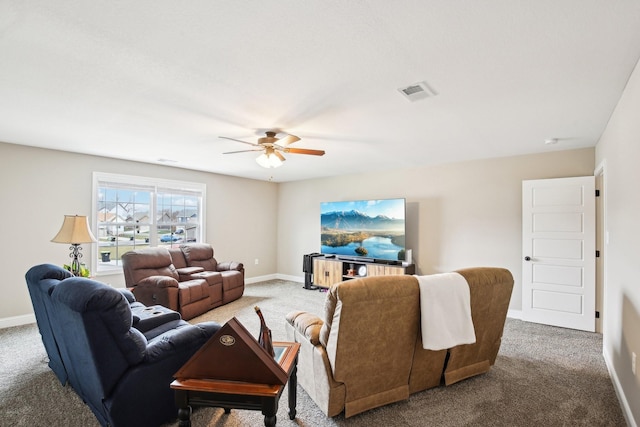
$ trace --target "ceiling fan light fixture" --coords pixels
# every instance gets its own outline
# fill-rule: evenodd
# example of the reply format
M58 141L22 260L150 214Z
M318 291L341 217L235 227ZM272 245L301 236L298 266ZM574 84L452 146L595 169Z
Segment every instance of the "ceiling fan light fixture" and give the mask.
M271 153L267 154L268 153L264 153L256 158L256 162L261 166L265 168L276 168L282 165L283 163L275 154Z
M258 143L253 143L240 140L233 138L221 136L220 138L226 139L248 145L254 148L244 150L224 152L223 154L231 154L248 152L263 151L261 155L256 158L256 162L261 166L265 168L275 168L281 166L286 159L281 153L287 153L308 155L321 156L325 154L324 150L320 150L300 148L290 148L289 145L301 140L297 136L289 134L282 138L276 138L276 131L266 131L266 136L258 139Z

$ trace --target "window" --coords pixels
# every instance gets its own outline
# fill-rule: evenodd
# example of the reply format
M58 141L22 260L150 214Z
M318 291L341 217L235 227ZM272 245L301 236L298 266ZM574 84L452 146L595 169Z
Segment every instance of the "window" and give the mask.
M98 241L98 249L93 270L97 272L119 271L121 267L121 256L127 251L140 248L161 246L166 247L177 246L185 242L200 242L204 233L203 214L206 188L204 184L101 173L95 172L93 179L93 194L94 200L93 231Z

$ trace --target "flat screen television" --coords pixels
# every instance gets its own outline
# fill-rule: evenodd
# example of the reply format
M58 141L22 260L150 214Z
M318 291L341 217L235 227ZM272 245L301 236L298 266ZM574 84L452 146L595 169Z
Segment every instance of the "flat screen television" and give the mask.
M321 215L321 253L327 255L334 255L339 258L353 260L364 259L375 261L401 261L405 259L405 198L383 199L348 201L322 202L320 207Z

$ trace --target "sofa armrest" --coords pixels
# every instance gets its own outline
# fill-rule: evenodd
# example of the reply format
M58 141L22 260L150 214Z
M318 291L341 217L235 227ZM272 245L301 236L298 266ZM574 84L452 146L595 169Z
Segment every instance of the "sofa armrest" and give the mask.
M200 347L212 336L220 329L221 325L218 322L208 321L195 324L184 324L166 332L152 339L148 343L145 354L145 362L150 363L157 362L172 357L172 355L186 348L194 347L196 349Z
M133 327L137 329L144 334L152 329L156 328L161 325L177 320L181 319L180 313L159 305L146 307L142 306L132 308L133 322Z
M287 314L286 317L287 322L290 324L310 341L314 346L320 344L319 338L320 330L324 322L319 317L307 312L299 311L295 311Z
M136 302L136 299L132 292L130 290L122 288L118 289L118 290L125 298L128 302L130 304Z
M193 278L192 275L198 273L203 272L205 268L201 267L193 266L195 267L185 267L177 268L176 271L178 273L179 277L179 281L184 281L189 280Z
M222 262L217 264L217 271L228 271L232 270L243 271L244 269L243 263L233 261L230 261L226 262Z
M172 277L164 276L149 276L139 281L135 286L138 287L152 287L161 288L178 287L178 281Z

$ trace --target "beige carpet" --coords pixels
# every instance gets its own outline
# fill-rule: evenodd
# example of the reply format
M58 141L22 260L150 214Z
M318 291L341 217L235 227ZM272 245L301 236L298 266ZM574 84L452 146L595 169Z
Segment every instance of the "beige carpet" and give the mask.
M501 349L496 364L489 373L446 387L441 387L414 394L408 400L372 410L348 419L341 415L331 419L326 418L302 389L298 387L297 417L294 421L288 419L287 390L283 394L278 414L277 426L367 426L626 426L601 353L602 343L600 335L534 324L508 319ZM96 419L70 387L62 387L46 364L46 354L34 324L0 330L0 426L98 426ZM259 320L252 307L260 306L276 340L285 340L284 315L295 308L321 314L325 297L322 292L306 290L298 283L275 280L247 286L244 298L196 318L191 321L215 320L223 323L235 316L256 336L259 329ZM197 408L192 415L192 426L262 426L264 417L257 411L233 410L227 415L219 408ZM164 426L177 426L177 421Z

